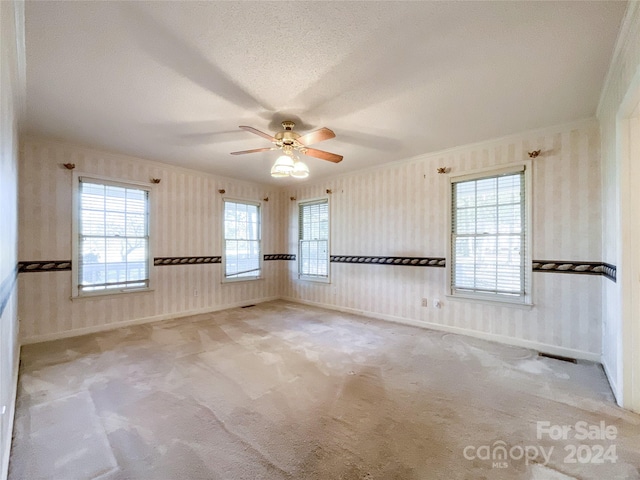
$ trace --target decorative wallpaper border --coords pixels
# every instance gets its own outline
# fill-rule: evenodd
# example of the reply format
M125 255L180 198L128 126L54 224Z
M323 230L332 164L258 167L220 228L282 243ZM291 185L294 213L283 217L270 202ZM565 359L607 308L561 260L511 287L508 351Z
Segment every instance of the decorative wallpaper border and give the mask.
M575 274L602 275L616 283L617 266L602 262L560 261L534 260L532 263L532 271L537 272L570 273ZM418 266L429 267L446 267L446 259L441 257L397 257L375 256L351 256L331 255L329 260L333 263L349 263L362 264Z
M0 285L0 317L2 316L12 294L18 275L18 268L16 267L2 282Z
M18 262L18 273L37 272L60 271L71 270L71 260L48 260L46 261L28 261ZM181 265L210 264L219 264L223 261L221 256L191 256L187 257L154 257L154 266ZM264 254L264 261L275 260L296 260L296 254Z
M217 264L221 263L221 256L192 256L188 257L154 257L154 266L179 265L208 264Z
M378 265L400 265L426 267L445 267L446 258L437 257L403 257L371 256L354 256L332 255L330 257L330 262L335 263L377 264Z
M264 256L264 260L266 261L281 260L291 261L292 260L296 260L296 255L294 254L265 254Z
M217 264L222 263L222 256L199 256L197 257L158 257L154 258L154 265L160 266L171 265L181 265L204 264ZM282 260L295 260L297 255L285 254L266 254L262 257L265 261Z
M614 282L617 282L617 267L614 265L606 263L602 263L603 269L603 275Z
M561 261L539 260L534 260L532 264L532 271L537 272L568 273L573 274L602 275L615 282L617 281L617 266L602 262ZM331 255L330 262L338 263L388 265L430 267L436 267L445 268L447 259L440 257L408 257L386 256L365 256ZM49 261L28 261L18 262L16 273L66 271L71 270L71 260L51 260ZM194 256L190 257L155 257L154 266L211 264L220 264L222 260L221 256ZM296 254L265 254L263 257L265 261L283 260L288 261L296 260ZM4 293L5 282L0 287L0 293ZM0 306L3 300L0 296Z
M37 272L62 271L71 270L71 260L47 260L45 261L23 261L18 263L18 273Z
M617 267L608 263L598 262L564 261L533 260L533 272L540 272L567 273L575 274L602 275L616 283Z

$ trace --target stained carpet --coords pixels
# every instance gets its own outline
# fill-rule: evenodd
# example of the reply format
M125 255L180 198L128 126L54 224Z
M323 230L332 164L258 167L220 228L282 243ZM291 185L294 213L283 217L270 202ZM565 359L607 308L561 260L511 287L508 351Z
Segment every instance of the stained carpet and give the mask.
M581 479L640 479L640 417L616 407L600 365L587 362L573 364L537 356L536 352L461 336L395 324L281 301L144 325L23 347L9 480L51 480L330 479ZM581 439L587 431L592 438Z

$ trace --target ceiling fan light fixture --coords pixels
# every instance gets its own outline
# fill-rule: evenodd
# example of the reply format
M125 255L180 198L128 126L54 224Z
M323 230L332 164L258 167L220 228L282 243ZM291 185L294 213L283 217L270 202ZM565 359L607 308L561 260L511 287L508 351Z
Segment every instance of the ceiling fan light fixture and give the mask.
M301 154L336 163L342 162L343 156L329 152L312 148L308 145L335 138L335 133L326 127L301 135L294 131L295 123L291 121L282 121L283 130L272 136L247 125L238 127L268 140L275 146L241 151L231 152L232 155L237 155L274 150L281 150L282 154L273 165L270 172L272 177L279 178L290 176L299 179L306 179L309 175L309 168L301 162L296 154Z
M289 173L294 170L294 159L290 156L285 154L280 156L276 161L273 168L279 171Z
M294 165L294 168L290 175L295 178L302 179L307 178L309 175L309 169L306 164L300 161L296 161Z
M282 178L290 176L290 173L285 171L281 171L275 164L271 169L271 176L275 178Z

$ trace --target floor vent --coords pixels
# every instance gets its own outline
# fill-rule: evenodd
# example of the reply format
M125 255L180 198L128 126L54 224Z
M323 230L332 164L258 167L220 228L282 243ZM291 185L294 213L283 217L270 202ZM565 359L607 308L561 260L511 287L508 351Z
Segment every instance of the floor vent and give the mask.
M251 305L242 306L241 308L249 308L257 306L255 304L251 304Z
M574 358L567 357L558 355L555 355L547 353L539 352L539 356L542 357L554 359L562 361L576 364L577 360Z

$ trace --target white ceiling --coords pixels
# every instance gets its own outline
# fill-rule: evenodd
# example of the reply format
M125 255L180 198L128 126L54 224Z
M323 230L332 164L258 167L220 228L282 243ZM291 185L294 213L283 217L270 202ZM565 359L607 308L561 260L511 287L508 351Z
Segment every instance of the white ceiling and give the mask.
M27 2L26 6L27 80L27 132L246 180L287 184L296 180L272 180L268 172L278 152L231 156L228 152L270 146L267 140L237 128L245 124L273 134L283 119L293 119L301 133L325 126L335 130L336 138L313 146L345 156L340 165L306 157L312 180L464 144L593 116L626 4L622 2L332 2Z

